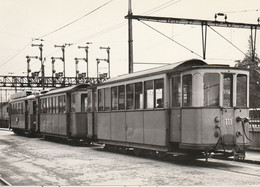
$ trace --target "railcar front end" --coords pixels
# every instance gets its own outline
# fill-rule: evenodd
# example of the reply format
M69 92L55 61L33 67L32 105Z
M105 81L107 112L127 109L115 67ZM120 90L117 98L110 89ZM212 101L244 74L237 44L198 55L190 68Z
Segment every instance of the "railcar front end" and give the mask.
M198 67L181 73L179 78L182 88L177 92L178 97L173 98L173 106L177 103L180 107L180 137L179 148L186 150L196 150L203 151L207 154L212 152L216 153L221 152L228 156L233 155L237 158L245 158L245 151L249 145L249 91L249 75L248 71L226 67L216 66L209 66L207 67ZM176 85L175 76L172 82L173 87L180 87L180 85ZM174 127L177 124L171 123Z

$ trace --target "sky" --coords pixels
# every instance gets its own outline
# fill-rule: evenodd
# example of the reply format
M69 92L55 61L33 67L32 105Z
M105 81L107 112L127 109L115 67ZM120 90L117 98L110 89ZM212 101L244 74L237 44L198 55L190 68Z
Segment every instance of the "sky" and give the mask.
M26 56L39 56L40 52L39 48L30 46L34 44L43 44L43 53L45 69L45 76L51 76L51 57L61 57L62 53L60 48L54 47L56 45L73 44L65 47L66 76L71 77L75 76L75 58L85 58L85 49L79 49L78 46L86 46L89 41L89 77L97 77L97 59L107 59L107 51L99 47L110 47L110 57L111 77L128 73L128 27L126 17L128 10L128 0L0 0L0 75L26 75L27 67ZM157 67L159 63L163 64L176 62L193 58L202 59L202 48L201 27L198 26L147 22L133 21L133 47L134 71ZM257 24L257 19L260 15L260 4L258 0L221 0L215 1L209 0L132 0L132 11L134 15L162 16L180 18L214 20L214 14L220 12L227 15L227 21L234 22ZM236 60L242 60L248 49L248 41L251 31L246 29L239 29L214 27L214 31L208 27L207 40L206 62L213 64L227 64L234 66ZM41 67L39 59L31 59L30 66L32 72L39 71ZM109 64L102 60L99 66L99 73L107 73ZM55 65L56 72L63 72L63 65L61 60L56 60ZM86 65L85 61L79 61L79 73L86 72ZM260 35L258 33L256 43L256 52L260 55ZM218 21L224 21L224 17L218 17ZM232 45L220 36L224 37L234 45ZM156 29L165 35L159 34ZM155 64L142 64L144 63L157 63Z

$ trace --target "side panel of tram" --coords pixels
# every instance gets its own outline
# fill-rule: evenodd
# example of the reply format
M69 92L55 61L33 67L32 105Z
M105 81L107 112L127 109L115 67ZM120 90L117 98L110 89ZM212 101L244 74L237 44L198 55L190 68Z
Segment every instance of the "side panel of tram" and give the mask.
M248 72L244 71L213 68L207 69L203 68L180 73L175 75L168 75L164 74L120 82L102 85L97 87L98 105L98 111L96 115L97 135L98 140L102 143L114 145L133 147L166 151L172 151L177 149L202 151L207 150L225 149L248 146L248 140L244 137L248 131L248 125L242 124L241 120L237 120L237 116L243 118L248 117L248 101L249 97L248 93L249 87Z
M167 83L166 75L158 75L160 76L155 76L144 79L112 84L108 86L102 86L98 88L98 110L96 119L97 121L97 137L99 142L109 144L123 146L154 149L164 150L167 151L168 139L169 135L168 131L169 127L168 111L164 108L165 98L168 98L167 93L165 90L165 85L167 88Z
M67 92L44 95L39 98L40 108L39 122L40 126L40 130L41 134L45 136L49 136L69 138L85 138L87 133L87 115L86 111L87 105L87 91L82 91L77 90L71 92L67 91Z
M10 124L10 128L16 133L34 133L37 131L36 122L36 101L33 95L28 97L26 97L12 100L9 104Z

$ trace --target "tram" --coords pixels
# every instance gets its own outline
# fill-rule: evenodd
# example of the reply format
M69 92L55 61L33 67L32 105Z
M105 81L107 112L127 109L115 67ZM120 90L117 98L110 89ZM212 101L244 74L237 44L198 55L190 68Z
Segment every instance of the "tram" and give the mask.
M18 134L28 134L32 135L36 133L38 130L36 126L36 103L35 96L34 94L33 96L31 91L23 91L12 95L9 104L9 115L10 121L9 128L13 130L13 132L17 133Z
M97 113L96 117L97 135L99 142L109 146L115 146L132 147L138 150L152 150L164 152L171 152L182 151L194 154L203 152L207 155L212 152L225 152L230 149L238 158L244 158L245 149L249 146L249 141L244 137L248 132L248 125L244 124L248 122L249 112L248 106L249 102L249 72L247 71L223 65L208 65L203 61L194 59L153 69L120 76L109 80L101 85L97 86Z
M47 136L65 138L80 139L86 137L87 133L87 116L86 112L87 106L87 89L89 85L83 84L69 87L52 90L44 94L37 96L38 107L37 124L40 132L43 137Z
M64 138L83 139L87 141L103 144L107 149L133 149L136 154L145 151L152 151L165 154L187 153L191 155L203 155L207 157L212 153L220 153L226 156L234 156L238 159L244 159L246 150L249 145L248 135L249 131L249 71L225 65L208 65L204 60L192 59L169 65L112 78L101 84L91 85L84 84L53 90L35 97L33 101L37 104L36 117L36 128L41 135ZM11 114L11 128L15 131L19 128L29 129L26 125L16 122L17 117L22 117ZM17 107L16 103L21 100L10 101L13 111ZM21 101L26 102L24 97Z

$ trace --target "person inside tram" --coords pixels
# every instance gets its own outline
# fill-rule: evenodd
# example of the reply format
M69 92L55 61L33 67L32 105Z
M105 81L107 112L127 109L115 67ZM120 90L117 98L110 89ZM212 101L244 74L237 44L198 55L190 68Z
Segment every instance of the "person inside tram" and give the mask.
M157 104L156 108L163 108L163 102L162 98L158 99L157 100Z

